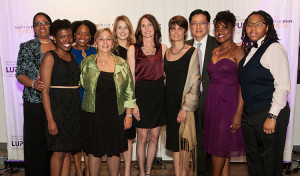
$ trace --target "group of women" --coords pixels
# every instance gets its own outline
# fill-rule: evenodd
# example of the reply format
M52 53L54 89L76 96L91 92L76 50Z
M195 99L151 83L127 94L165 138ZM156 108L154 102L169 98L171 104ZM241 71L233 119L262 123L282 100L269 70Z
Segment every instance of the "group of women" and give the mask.
M44 13L37 13L32 20L36 38L21 44L18 59L17 78L24 86L24 150L26 175L49 175L49 167L47 151L52 151L50 162L50 176L69 175L71 156L73 156L77 176L84 175L99 176L102 158L106 154L109 174L115 176L119 175L120 154L123 153L125 164L125 176L130 175L133 138L137 135L137 156L140 176L151 175L152 164L155 157L161 127L166 124L166 148L173 151L175 175L189 175L190 159L194 159L197 146L194 113L198 106L201 76L197 49L185 43L189 24L183 16L173 16L168 23L171 48L161 43L161 33L159 23L153 15L147 14L140 17L135 33L129 19L125 16L118 16L114 22L113 31L109 28L97 30L95 25L88 20L71 22L67 20L56 20L52 23L50 17ZM259 61L265 51L271 53L267 46L281 48L281 57L277 56L279 64L288 67L286 53L279 43L271 16L262 11L254 12L248 16L243 27L242 46L237 46L233 41L233 33L236 20L234 15L227 10L218 13L214 21L214 28L216 39L221 45L213 51L213 55L207 69L211 78L205 102L204 145L207 152L213 155L213 175L229 175L229 158L245 154L245 144L250 175L257 175L258 169L266 175L273 175L274 171L264 169L266 160L269 166L274 162L279 166L274 155L282 160L282 155L289 110L285 95L289 92L289 75L274 73L278 66L270 59L259 65ZM82 149L85 161L85 168L82 173L80 165ZM258 40L260 54L252 53L252 48ZM284 103L273 102L274 91ZM257 98L262 94L256 93L258 88L265 97ZM249 58L257 56L256 63ZM266 151L261 156L261 150ZM257 68L260 72L254 73ZM259 105L261 99L265 100ZM243 134L240 128L242 124ZM40 166L36 166L38 160Z

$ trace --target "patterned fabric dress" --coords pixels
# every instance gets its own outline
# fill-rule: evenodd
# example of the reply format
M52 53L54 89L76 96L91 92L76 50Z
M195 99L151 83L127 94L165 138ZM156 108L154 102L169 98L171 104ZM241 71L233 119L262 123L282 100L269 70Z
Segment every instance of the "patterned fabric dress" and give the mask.
M79 93L78 89L56 88L50 88L49 95L50 96L51 108L54 120L56 123L58 130L58 134L54 136L49 134L47 125L46 132L48 150L62 152L68 152L80 149L82 145L81 128L77 128L81 126L80 115L80 100ZM54 51L50 51L54 58L54 63L51 78L51 86L78 86L80 77L80 70L73 55L71 53L71 61L68 62L60 58Z

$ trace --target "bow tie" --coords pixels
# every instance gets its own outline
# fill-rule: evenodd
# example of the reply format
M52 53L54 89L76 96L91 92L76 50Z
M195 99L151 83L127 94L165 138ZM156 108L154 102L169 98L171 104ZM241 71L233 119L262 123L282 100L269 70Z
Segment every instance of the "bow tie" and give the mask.
M258 45L256 40L254 43L253 41L252 47L257 48L258 48Z

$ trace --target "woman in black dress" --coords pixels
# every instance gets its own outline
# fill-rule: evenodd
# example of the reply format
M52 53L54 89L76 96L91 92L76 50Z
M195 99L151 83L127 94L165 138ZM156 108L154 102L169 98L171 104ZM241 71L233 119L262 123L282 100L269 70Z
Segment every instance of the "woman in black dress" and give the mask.
M33 19L33 23L35 38L24 43L20 44L20 49L18 54L16 76L19 82L24 85L23 93L24 107L24 124L23 128L24 148L25 171L25 175L34 176L38 176L42 175L46 176L50 174L49 169L49 160L47 154L47 149L44 131L45 131L44 121L44 111L41 98L41 91L45 84L40 80L39 71L42 59L47 51L55 49L55 46L53 42L49 37L49 28L52 22L50 17L46 13L38 12Z
M188 28L188 21L182 16L173 16L169 22L169 34L172 45L165 53L164 62L164 69L166 76L166 103L167 115L166 138L167 136L166 144L166 148L173 151L173 157L175 172L175 176L181 176L188 175L188 167L190 159L187 154L191 151L195 151L196 147L196 135L194 119L194 112L197 108L199 95L200 95L200 70L197 49L189 45L185 44L185 40ZM181 133L179 129L184 127L194 135L194 139L190 136L186 136ZM188 147L184 147L184 144L188 144Z
M56 44L56 49L46 53L43 59L40 70L41 79L44 83L44 88L42 91L42 100L47 120L47 128L46 133L48 150L53 151L50 163L51 172L51 176L61 175L62 171L63 162L66 155L70 155L71 152L80 149L82 144L81 139L80 122L80 100L78 87L80 72L79 66L77 64L74 55L70 53L73 41L73 37L72 33L71 24L68 20L55 20L50 28L50 32ZM65 172L69 174L69 171Z
M121 57L126 60L127 60L127 50L128 46L133 44L135 43L135 39L132 25L130 21L127 16L123 15L119 16L115 19L113 31L114 34L114 38L118 45L116 51L112 52L116 55ZM130 176L130 172L132 156L133 145L132 144L136 136L136 131L135 127L131 127L131 128L126 130L127 137L128 141L128 150L123 152L124 159L125 165L125 176Z
M89 161L89 168L90 176L99 176L100 172L102 157L107 155L108 159L107 161L108 165L109 175L115 176L119 175L120 154L128 149L127 136L126 138L125 130L130 128L132 124L132 111L135 102L134 93L133 82L128 63L120 57L113 54L112 51L116 46L116 42L115 42L110 28L104 28L96 32L95 37L95 42L97 46L97 54L89 56L82 61L81 66L81 77L80 81L84 91L82 106L84 121L84 147L88 155Z

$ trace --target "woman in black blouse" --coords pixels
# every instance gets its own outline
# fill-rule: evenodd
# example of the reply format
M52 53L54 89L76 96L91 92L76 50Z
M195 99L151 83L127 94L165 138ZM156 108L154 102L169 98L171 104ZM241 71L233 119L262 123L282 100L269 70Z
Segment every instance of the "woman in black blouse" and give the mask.
M113 52L116 55L121 57L126 60L127 60L127 50L128 46L133 44L135 43L135 39L132 25L128 17L124 15L120 16L119 16L115 19L113 31L114 35L115 41L117 41L117 50ZM136 128L132 127L126 131L128 142L128 150L124 152L123 153L125 165L125 176L130 176L130 172L132 156L132 152L133 148L132 144L134 139L136 136Z

